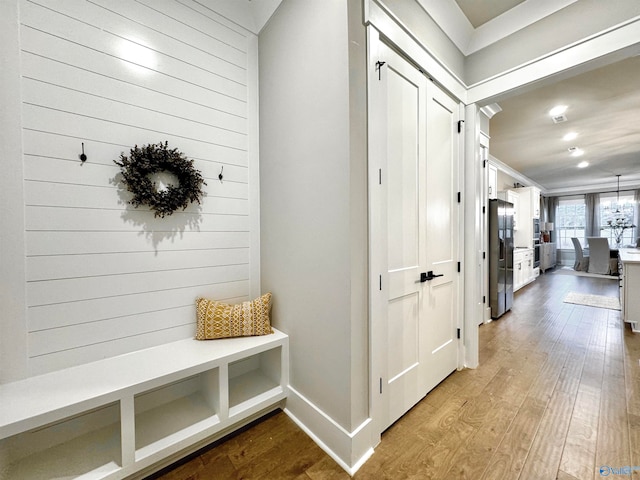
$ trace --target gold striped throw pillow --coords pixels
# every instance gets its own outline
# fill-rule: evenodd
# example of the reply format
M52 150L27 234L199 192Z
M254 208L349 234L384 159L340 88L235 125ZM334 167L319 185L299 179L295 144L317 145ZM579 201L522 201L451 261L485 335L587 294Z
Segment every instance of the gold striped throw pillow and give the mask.
M196 339L202 340L246 336L264 335L273 333L270 323L271 293L267 293L254 300L232 305L203 298L196 298L197 324Z

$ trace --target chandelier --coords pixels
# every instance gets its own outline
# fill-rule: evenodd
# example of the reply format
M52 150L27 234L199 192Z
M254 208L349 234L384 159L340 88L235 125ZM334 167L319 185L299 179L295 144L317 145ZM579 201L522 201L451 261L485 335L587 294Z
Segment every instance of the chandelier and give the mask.
M616 210L606 222L606 228L611 229L614 237L617 248L620 248L622 241L623 234L626 229L635 228L631 220L627 217L623 211L620 211L620 202L619 198L620 192L620 174L617 175L617 193Z

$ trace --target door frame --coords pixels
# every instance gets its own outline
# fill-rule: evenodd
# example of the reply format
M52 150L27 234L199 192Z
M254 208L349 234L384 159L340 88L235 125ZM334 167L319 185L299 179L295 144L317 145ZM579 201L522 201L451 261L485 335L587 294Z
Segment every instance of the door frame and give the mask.
M368 187L369 265L369 387L370 417L372 421L372 445L379 443L388 406L388 396L379 394L383 384L383 374L386 370L386 356L375 355L385 347L384 339L377 334L380 329L373 325L382 325L385 320L386 306L386 291L380 288L387 266L385 259L386 240L380 235L386 219L381 208L373 208L383 201L381 189L376 188L380 183L380 170L386 149L386 140L376 119L382 118L385 102L378 101L383 93L378 77L377 62L380 56L380 46L383 45L396 51L417 69L422 72L411 59L390 43L383 42L378 31L370 25L367 28L367 75L368 89L367 93L368 125ZM464 306L464 268L461 268L458 279L457 290L456 320L461 333L461 340L458 344L458 369L463 368L465 363L465 322L463 318ZM458 180L458 190L464 197L465 147L465 137L464 132L458 138L459 143L457 164ZM458 230L457 257L464 266L464 235L465 211L463 198L459 204L458 217ZM460 119L465 120L466 108L455 95L451 96L458 102Z

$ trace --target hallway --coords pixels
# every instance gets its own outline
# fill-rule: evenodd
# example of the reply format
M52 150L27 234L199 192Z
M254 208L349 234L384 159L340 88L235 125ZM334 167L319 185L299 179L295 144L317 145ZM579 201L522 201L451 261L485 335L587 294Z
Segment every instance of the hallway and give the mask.
M354 479L485 479L560 480L601 478L600 469L616 468L640 465L640 336L621 323L619 311L563 303L564 296L570 291L610 296L618 296L618 281L575 276L549 272L515 294L514 309L498 320L480 327L480 368L453 373L387 431L369 461L355 475ZM165 480L244 479L349 479L348 475L318 447L283 413L279 412L245 431L158 478ZM631 478L640 478L639 470Z

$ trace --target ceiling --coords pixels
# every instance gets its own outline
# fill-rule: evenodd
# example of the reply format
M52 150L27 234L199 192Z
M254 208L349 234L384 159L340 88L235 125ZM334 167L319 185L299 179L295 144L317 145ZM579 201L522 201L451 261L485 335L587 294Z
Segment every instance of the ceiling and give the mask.
M491 139L490 150L491 155L539 185L547 192L556 194L609 189L615 184L619 173L621 186L640 186L640 89L637 81L640 77L640 55L632 57L568 78L536 88L515 96L501 99L498 105L503 109L491 119L490 128ZM532 0L494 0L486 3L473 0L454 0L473 27L481 26L525 7ZM555 124L547 112L556 105L568 106L565 115L568 121ZM568 147L577 147L585 152L581 157L571 157ZM575 140L566 141L561 138L570 131L579 134ZM586 168L576 168L581 160L590 163Z
M517 5L524 2L524 0L505 0L493 1L463 0L455 0L460 9L461 9L473 27L477 28L511 9Z
M640 90L635 79L640 78L640 56L635 56L502 101L498 104L503 110L492 118L490 125L490 153L495 157L548 190L559 190L584 187L590 191L616 182L616 174L620 174L623 183L640 183ZM567 121L555 124L547 112L556 105L568 106L565 116ZM569 147L576 147L584 151L583 156L573 157L569 151ZM574 131L578 136L572 141L563 141L563 135ZM590 164L584 168L576 167L582 160Z

